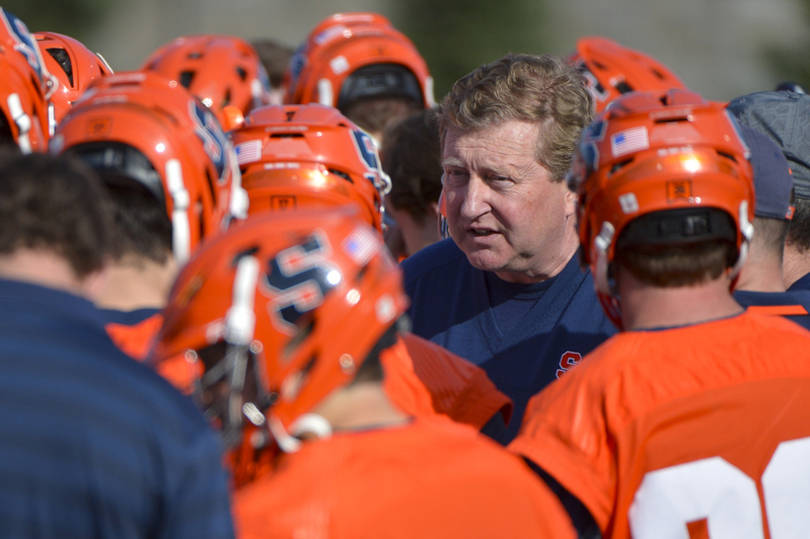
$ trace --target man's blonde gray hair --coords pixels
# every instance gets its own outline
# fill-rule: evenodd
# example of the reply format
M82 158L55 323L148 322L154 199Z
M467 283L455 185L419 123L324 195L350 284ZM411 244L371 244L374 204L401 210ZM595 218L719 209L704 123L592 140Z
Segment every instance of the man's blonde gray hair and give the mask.
M580 73L561 58L550 55L510 54L492 63L481 66L455 83L449 94L444 99L438 116L442 143L450 126L464 130L474 130L514 120L536 123L539 131L536 160L551 171L554 181L563 181L570 166L582 131L592 120L594 113L593 99L586 87Z

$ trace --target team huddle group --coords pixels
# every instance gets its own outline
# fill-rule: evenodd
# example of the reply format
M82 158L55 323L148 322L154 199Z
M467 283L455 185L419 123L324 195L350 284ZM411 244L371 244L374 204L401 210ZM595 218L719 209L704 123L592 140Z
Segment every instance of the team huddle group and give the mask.
M295 52L269 40L248 41L225 35L185 35L157 49L137 71L114 73L104 59L70 36L29 30L17 17L0 8L0 366L0 535L4 537L272 537L747 538L780 539L810 536L810 263L810 97L795 83L720 103L704 99L653 58L602 37L581 38L571 56L509 54L460 78L437 107L427 66L412 43L383 16L372 13L337 13L320 22Z

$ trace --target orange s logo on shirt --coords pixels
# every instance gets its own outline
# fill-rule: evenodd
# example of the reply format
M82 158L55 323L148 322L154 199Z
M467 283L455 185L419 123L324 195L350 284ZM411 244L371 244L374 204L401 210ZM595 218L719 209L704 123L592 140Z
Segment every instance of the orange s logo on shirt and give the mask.
M561 357L559 361L559 367L556 373L556 377L559 379L572 368L578 364L579 364L582 359L582 355L578 352L566 351Z

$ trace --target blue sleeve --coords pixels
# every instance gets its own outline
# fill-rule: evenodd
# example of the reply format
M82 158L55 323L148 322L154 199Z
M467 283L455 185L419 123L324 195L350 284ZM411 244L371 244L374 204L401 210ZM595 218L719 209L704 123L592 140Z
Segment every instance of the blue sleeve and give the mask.
M182 452L177 451L172 461L167 463L167 474L169 474L165 512L162 519L163 527L154 537L199 539L210 538L234 538L234 531L230 507L229 491L226 473L223 467L220 445L213 431L199 432L198 436Z
M582 502L568 491L555 479L543 469L532 461L524 458L525 461L528 465L538 476L557 496L570 517L577 534L577 539L602 539L602 533L588 509Z

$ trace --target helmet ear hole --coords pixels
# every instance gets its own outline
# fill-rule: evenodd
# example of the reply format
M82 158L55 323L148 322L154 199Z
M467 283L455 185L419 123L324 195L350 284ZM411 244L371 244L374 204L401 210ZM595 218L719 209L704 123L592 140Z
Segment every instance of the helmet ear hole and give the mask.
M74 83L73 66L69 54L65 49L57 48L48 48L46 50L50 55L58 64L60 66L67 77L72 86Z
M193 71L184 71L180 73L179 81L182 86L188 89L191 85L193 78L194 80L195 72Z

